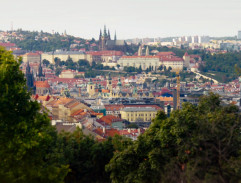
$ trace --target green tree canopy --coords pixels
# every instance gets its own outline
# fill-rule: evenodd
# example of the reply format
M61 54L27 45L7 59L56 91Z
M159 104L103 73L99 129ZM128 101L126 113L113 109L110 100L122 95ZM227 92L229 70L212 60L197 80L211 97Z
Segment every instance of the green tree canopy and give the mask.
M240 157L241 141L240 132L241 122L237 107L232 105L223 107L218 96L214 94L210 94L210 96L204 96L197 107L189 103L184 104L182 110L174 111L168 119L164 112L160 112L154 120L152 125L144 134L139 137L137 141L124 150L115 153L110 163L106 166L106 170L111 173L112 182L174 182L218 182L239 182L241 179L241 164Z
M15 60L11 52L7 51L0 47L0 130L0 182L63 182L63 180L68 171L68 167L56 163L50 156L53 151L53 145L57 137L54 128L50 126L50 121L46 113L40 113L40 106L37 102L31 101L30 96L26 89L26 82L23 73L19 70L20 60Z

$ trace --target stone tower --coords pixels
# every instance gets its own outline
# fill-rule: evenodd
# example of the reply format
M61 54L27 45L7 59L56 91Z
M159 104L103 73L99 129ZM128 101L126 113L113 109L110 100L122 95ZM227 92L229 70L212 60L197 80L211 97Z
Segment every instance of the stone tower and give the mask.
M109 40L111 40L111 37L109 29L107 34L106 26L104 26L104 30L102 35L102 31L100 29L99 42L99 50L102 51L107 49L106 46L106 42Z
M145 56L149 56L149 47L147 45L146 49L146 53Z
M87 85L87 92L89 95L90 96L94 96L95 94L95 86L93 82L92 83L92 79L91 78Z
M31 68L30 67L29 62L27 62L26 73L25 73L27 85L28 92L29 91L33 94L35 94L34 78L33 72L31 72Z
M111 91L110 92L112 91L112 80L110 76L110 73L109 73L107 81L107 89Z
M186 52L183 57L184 62L184 66L188 68L190 68L190 57L187 52Z
M42 63L41 54L40 56L40 63L38 69L38 73L36 79L38 81L45 81L45 75L44 75L42 70L42 66L41 61Z

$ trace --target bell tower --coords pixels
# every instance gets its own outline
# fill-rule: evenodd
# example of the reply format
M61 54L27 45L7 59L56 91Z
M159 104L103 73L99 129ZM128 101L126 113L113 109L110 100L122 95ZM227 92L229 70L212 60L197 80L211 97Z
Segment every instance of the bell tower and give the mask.
M110 92L112 91L112 80L110 76L110 72L108 75L107 84L107 89L111 91Z
M89 95L90 96L94 96L95 94L95 86L93 82L92 83L92 79L90 79L90 81L88 83L87 88L87 92Z

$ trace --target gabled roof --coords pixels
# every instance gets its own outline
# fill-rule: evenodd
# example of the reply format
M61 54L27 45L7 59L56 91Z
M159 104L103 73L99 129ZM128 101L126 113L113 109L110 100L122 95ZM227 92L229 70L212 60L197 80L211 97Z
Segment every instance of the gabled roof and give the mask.
M187 52L185 52L184 56L189 56Z
M105 105L106 110L109 111L119 111L120 109L124 107L124 105L122 104L108 104L110 105Z
M110 125L114 122L119 122L124 121L120 118L112 115L106 115L108 116L104 116L100 118L100 120Z
M50 88L50 84L49 86L48 81L36 81L35 84L36 88Z

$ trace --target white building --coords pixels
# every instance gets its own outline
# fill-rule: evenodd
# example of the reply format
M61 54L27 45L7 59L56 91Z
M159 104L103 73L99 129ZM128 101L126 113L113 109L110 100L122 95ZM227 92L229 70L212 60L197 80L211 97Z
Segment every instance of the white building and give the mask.
M209 36L199 36L198 39L198 43L208 43L210 40Z
M238 34L237 38L240 39L241 39L241 29L239 32L238 30Z
M145 70L151 66L152 70L157 70L160 65L160 63L159 56L124 56L120 58L117 63L122 67L132 67L139 68L141 66L142 69Z
M183 67L184 63L183 59L173 55L164 55L160 56L124 56L120 59L118 60L118 64L122 67L131 67L139 68L141 65L142 70L146 70L146 69L151 67L153 71L154 70L157 70L161 65L166 66L167 70L170 66L171 67L173 71L182 70L183 70Z
M192 36L192 43L198 43L198 36Z
M73 70L69 70L71 69L67 70L63 70L59 76L59 78L76 78L74 77L78 75L79 76L83 76L83 78L85 73L84 72L80 72Z

